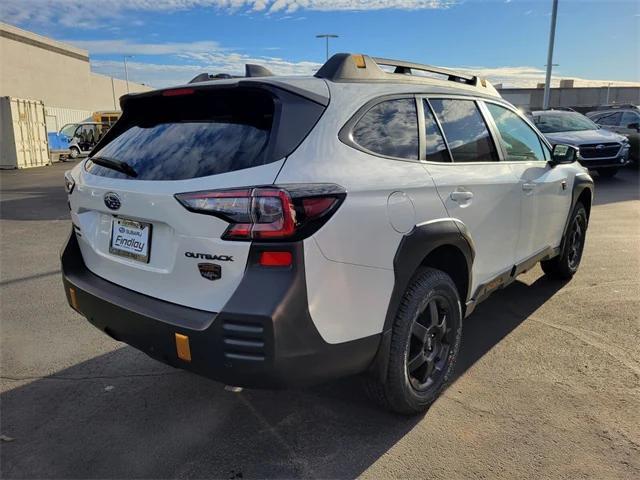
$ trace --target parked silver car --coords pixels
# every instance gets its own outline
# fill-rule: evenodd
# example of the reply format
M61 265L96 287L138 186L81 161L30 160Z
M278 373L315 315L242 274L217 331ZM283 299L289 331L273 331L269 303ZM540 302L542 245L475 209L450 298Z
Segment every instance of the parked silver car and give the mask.
M587 117L599 125L606 129L620 134L626 136L630 144L630 160L634 161L636 165L640 164L640 107L631 105L625 105L617 107L611 107L605 110L600 110L587 113Z
M584 167L595 170L603 177L612 177L617 173L618 169L628 163L629 151L629 143L626 137L610 131L603 129L582 114L575 112L552 110L545 111L535 111L531 113L532 120L538 128L552 144L568 144L578 147L580 151L579 161Z

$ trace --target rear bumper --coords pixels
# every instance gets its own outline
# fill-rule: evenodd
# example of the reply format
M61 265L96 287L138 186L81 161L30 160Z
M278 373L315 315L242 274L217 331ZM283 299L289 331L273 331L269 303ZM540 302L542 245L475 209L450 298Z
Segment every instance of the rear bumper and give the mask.
M221 312L215 313L193 309L146 296L107 281L89 271L83 261L76 237L72 232L61 254L64 287L69 304L98 328L117 340L122 341L169 365L185 369L230 385L246 387L275 388L318 383L330 379L365 371L372 362L380 342L379 335L339 344L328 344L322 339L309 315L305 282L303 244L299 242L278 246L293 252L295 266L270 268L257 266L258 255L265 247L258 244L252 246L243 280ZM178 357L175 334L187 335L192 361L183 361Z

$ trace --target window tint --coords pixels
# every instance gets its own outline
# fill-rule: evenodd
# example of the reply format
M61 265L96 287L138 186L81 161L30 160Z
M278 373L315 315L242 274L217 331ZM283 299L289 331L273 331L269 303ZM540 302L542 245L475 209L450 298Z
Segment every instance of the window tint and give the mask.
M500 135L502 145L505 150L507 161L532 161L545 159L539 137L520 117L508 109L492 103L485 103L493 118Z
M450 158L448 153L447 148L441 133L438 127L434 116L427 101L424 99L424 109L426 141L426 156L425 160L436 162L450 162Z
M600 117L597 122L601 125L614 126L619 126L622 115L622 112L617 112L615 113L607 114Z
M117 136L95 153L95 157L104 157L128 163L137 173L136 180L179 180L207 176L243 169L268 163L265 151L271 135L274 106L272 96L261 92L224 92L220 93L203 91L189 96L164 97L143 99L146 103L133 112L129 112ZM89 160L85 167L90 173L107 177L129 179L123 173L95 164Z
M484 121L474 101L466 100L432 99L430 103L443 128L454 162L482 162L495 161L499 159L494 145Z
M621 126L628 128L629 123L630 124L637 123L640 121L640 117L637 113L631 112L624 112L622 118L621 122Z
M418 159L419 153L419 148L417 116L414 98L405 98L385 101L374 106L359 120L353 131L354 141L363 147L375 153L387 156L411 159Z

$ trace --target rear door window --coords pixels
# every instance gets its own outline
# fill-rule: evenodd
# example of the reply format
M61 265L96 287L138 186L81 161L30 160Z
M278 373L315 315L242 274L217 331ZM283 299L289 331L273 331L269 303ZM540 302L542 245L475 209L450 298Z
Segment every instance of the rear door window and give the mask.
M622 112L617 112L613 113L607 114L599 117L597 121L598 124L606 126L618 126L620 123L622 115Z
M415 102L414 98L404 98L384 101L372 107L358 122L353 130L353 138L356 143L371 152L385 156L417 160L419 156L419 143L417 115Z
M485 122L474 100L442 99L430 99L430 103L442 126L454 162L490 162L499 160L498 154Z
M127 163L136 171L136 180L179 180L207 176L253 167L277 160L266 155L274 116L274 100L267 92L227 92L217 93L147 99L144 105L133 112L125 119L118 135L92 155ZM90 173L113 178L130 178L122 173L93 163L89 161L86 168Z
M640 119L640 115L634 112L630 112L626 111L628 112L624 112L621 121L621 126L625 128L630 128L629 125L639 123Z

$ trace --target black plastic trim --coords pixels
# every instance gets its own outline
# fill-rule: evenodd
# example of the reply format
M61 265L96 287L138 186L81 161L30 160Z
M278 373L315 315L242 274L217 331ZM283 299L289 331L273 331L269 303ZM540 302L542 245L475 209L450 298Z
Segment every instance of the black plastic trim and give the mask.
M472 240L465 226L460 222L453 219L441 219L415 226L412 231L402 237L394 257L394 270L395 282L385 319L384 330L390 330L402 297L412 278L428 255L438 247L449 245L455 247L463 253L467 264L468 285L471 286L471 275L475 252ZM463 305L467 299L462 297Z
M302 242L280 243L277 249L292 252L294 260L292 267L260 267L259 260L262 251L276 249L274 244L252 243L244 276L239 286L219 313L207 312L173 304L143 295L106 281L88 270L82 258L77 238L73 231L61 254L63 282L68 301L95 326L109 335L134 347L163 362L234 386L272 388L312 384L365 371L372 362L380 342L380 334L338 344L330 344L324 341L310 317L308 306ZM192 358L191 362L182 361L176 356L175 333L188 336ZM69 289L74 289L73 300Z
M393 263L395 280L385 319L384 325L379 347L374 360L370 367L369 372L374 375L383 375L387 370L386 366L388 361L389 348L393 323L403 296L412 279L430 253L443 246L451 246L456 248L465 256L467 275L467 291L471 285L471 278L473 263L475 256L475 248L466 226L456 219L445 218L417 225L407 234L402 237L395 254ZM461 298L463 314L469 293L467 292L467 298Z
M559 254L560 250L559 248L548 247L519 263L500 273L490 280L478 286L466 305L466 317L472 313L476 306L490 296L494 291L504 288L513 282L520 274L524 273L535 266L538 262L552 258Z
M564 249L567 230L570 226L571 216L579 198L585 190L588 190L590 195L591 203L593 202L594 190L594 181L588 173L579 173L575 175L572 191L571 205L567 213L567 219L564 226L562 239L559 251L563 251ZM591 208L591 204L584 206L587 210L587 225L588 227L589 216Z

